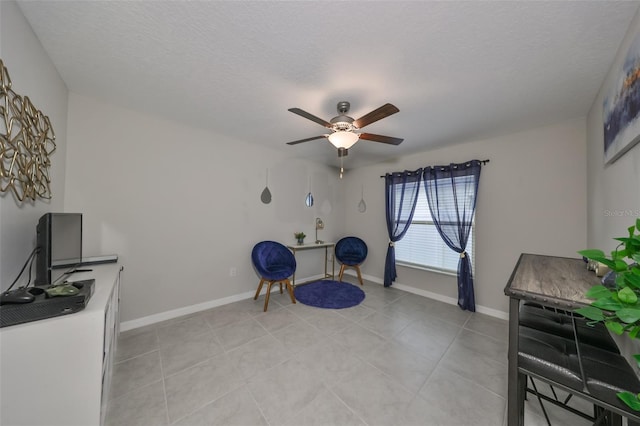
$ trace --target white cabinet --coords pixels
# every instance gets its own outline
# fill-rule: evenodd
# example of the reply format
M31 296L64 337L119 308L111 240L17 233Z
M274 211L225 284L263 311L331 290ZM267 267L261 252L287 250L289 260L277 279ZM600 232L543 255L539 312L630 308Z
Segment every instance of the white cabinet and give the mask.
M104 424L108 400L114 360L117 347L117 340L119 333L119 299L120 295L119 290L120 277L119 276L117 285L114 286L105 311L104 341L103 348L102 381L101 406L101 418L100 425Z
M74 281L95 278L94 293L85 309L73 314L7 327L0 329L0 425L7 425L87 426L102 424L106 410L111 374L119 328L119 295L121 267L117 263L88 266L93 271L74 274L70 279Z

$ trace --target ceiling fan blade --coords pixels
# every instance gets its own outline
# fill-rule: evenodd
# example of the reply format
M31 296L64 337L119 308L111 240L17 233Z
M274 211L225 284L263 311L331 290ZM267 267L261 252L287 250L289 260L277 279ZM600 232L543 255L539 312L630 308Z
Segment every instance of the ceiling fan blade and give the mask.
M361 139L390 144L395 145L399 145L403 140L402 138L398 138L380 135L367 133L362 133L359 138Z
M293 145L297 144L314 140L319 139L325 138L328 136L326 135L319 135L321 136L317 136L299 140L294 141L286 143L289 145Z
M327 128L332 128L332 124L328 122L303 110L298 108L291 108L287 110L317 123Z
M372 123L396 113L399 112L399 109L393 105L388 103L354 121L353 125L358 128L362 128Z

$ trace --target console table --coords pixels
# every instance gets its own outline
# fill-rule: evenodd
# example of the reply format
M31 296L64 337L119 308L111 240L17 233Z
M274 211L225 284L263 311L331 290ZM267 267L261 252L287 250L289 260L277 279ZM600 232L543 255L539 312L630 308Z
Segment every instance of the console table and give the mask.
M325 256L324 261L324 272L323 279L328 278L335 279L335 256L331 256L331 272L329 275L328 270L329 248L333 249L335 247L335 243L309 243L311 244L295 245L289 245L286 247L293 252L294 258L297 251L320 249L324 248L324 252ZM295 288L296 283L295 280L295 271L292 278L292 284ZM298 284L303 284L311 282L317 280L313 280L303 283Z
M121 265L115 263L90 266L91 271L72 274L67 280L72 281L95 279L94 293L83 310L76 313L0 328L0 425L93 426L103 424L109 392L111 373L119 330L118 310Z
M519 337L520 327L519 322L520 302L533 302L540 305L570 311L589 305L592 301L584 297L588 289L601 282L593 272L588 271L585 264L581 259L577 259L530 254L521 254L504 292L510 298L509 307L508 391L508 426L522 426L524 422L524 394L526 390L526 375L519 365ZM585 390L576 392L572 389L571 392L595 404L636 422L640 421L640 417L621 410L591 395Z

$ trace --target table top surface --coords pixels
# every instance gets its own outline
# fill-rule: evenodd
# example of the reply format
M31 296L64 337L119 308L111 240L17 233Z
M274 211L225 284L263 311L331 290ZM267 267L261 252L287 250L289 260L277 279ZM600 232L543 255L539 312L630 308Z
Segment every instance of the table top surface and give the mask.
M600 284L600 280L592 271L588 271L583 260L570 258L522 253L520 258L505 289L505 294L509 296L542 303L572 308L588 305L593 301L584 296L588 289L595 285Z
M332 247L336 244L332 242L325 242L321 243L311 243L299 245L287 245L288 248L295 251L296 250L302 250L318 248Z

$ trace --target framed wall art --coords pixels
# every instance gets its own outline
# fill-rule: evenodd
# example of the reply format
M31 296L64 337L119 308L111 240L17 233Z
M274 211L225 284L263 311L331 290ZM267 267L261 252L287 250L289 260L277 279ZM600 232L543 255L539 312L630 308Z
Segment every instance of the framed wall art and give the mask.
M605 94L603 101L604 160L605 164L611 164L640 141L640 33L636 32L621 65L613 69L610 75L612 80L609 89Z

